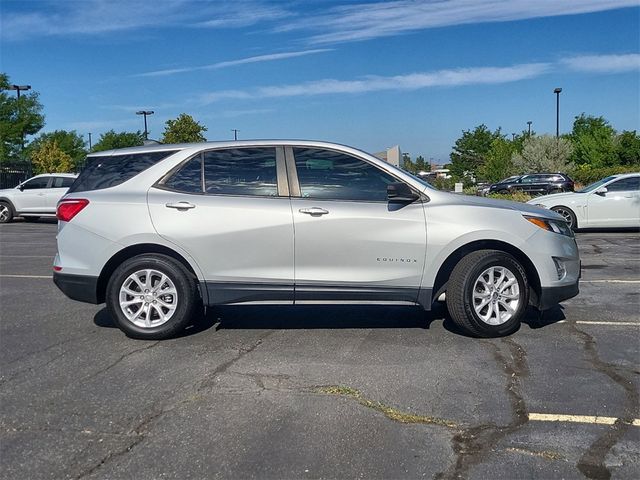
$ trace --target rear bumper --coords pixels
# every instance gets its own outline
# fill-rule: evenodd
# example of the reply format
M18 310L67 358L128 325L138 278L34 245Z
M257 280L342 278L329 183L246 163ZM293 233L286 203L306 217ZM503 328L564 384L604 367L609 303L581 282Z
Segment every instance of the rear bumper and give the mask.
M579 292L579 282L577 279L574 284L551 287L542 287L539 301L537 306L539 310L546 310L565 300L575 297Z
M97 289L98 277L77 275L65 274L54 272L53 277L53 281L58 288L69 298L78 301L95 304L98 304Z

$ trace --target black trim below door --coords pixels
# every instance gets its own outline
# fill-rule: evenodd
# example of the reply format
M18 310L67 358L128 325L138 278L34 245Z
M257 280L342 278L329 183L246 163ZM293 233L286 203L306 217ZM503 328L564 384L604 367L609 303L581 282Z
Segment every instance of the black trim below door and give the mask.
M426 310L431 310L431 289L421 289L413 287L406 287L335 285L302 285L282 284L259 283L211 282L202 282L201 288L207 292L209 300L208 306L218 305L255 302L276 303L287 303L315 301L322 302L399 302L418 303Z

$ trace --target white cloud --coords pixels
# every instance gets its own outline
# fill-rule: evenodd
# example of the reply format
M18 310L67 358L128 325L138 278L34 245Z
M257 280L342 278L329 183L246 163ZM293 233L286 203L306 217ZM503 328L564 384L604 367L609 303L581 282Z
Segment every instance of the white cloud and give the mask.
M552 16L580 14L621 8L638 6L637 0L486 0L448 0L432 1L410 0L396 0L398 1L353 4L331 8L324 12L278 26L276 31L302 30L316 33L311 35L309 42L317 44L323 44L364 40L400 34L425 29L455 25L510 21Z
M370 76L354 80L348 80L326 79L296 84L258 87L252 90L231 90L212 92L202 96L201 101L206 104L231 99L271 98L331 94L348 94L396 90L414 90L431 87L437 87L458 86L476 84L494 84L505 83L537 77L547 72L550 67L548 63L532 63L516 65L508 67L485 67L453 69L393 76Z
M636 71L640 71L640 54L632 54L608 55L589 55L577 56L561 60L561 63L565 65L571 70L581 72L606 73L620 73Z
M330 51L333 49L312 49L310 50L276 53L255 56L234 60L199 66L187 67L152 71L134 75L134 77L144 77L167 76L182 73L205 70L212 70L226 68L239 65L279 60L298 57Z
M215 1L211 2L188 0L73 0L57 1L49 0L36 3L39 11L33 11L28 13L11 11L5 6L2 16L2 37L11 41L40 36L80 35L91 35L153 27L177 26L181 27L232 28L246 26L287 17L290 13L280 6L264 4L261 0L236 0L232 2Z

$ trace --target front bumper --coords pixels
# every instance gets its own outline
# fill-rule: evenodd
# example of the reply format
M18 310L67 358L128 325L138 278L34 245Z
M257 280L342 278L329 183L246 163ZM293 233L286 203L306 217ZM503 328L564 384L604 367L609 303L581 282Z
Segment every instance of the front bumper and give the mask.
M68 274L64 274L57 272L53 272L53 282L65 295L71 299L78 301L95 304L98 304L97 291L98 277Z
M576 280L575 283L567 285L550 287L542 287L537 307L542 311L550 308L565 300L575 297L579 292L579 280Z

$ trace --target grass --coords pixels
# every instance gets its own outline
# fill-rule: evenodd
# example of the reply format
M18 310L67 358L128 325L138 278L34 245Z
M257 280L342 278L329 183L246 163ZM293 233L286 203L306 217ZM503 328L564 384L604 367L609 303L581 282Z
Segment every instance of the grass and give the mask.
M335 386L322 386L315 389L317 393L346 397L354 399L361 405L383 414L388 418L393 421L406 424L427 424L438 425L450 428L457 429L458 425L454 422L436 417L422 415L418 415L401 411L377 401L373 401L365 398L359 390L345 386Z

